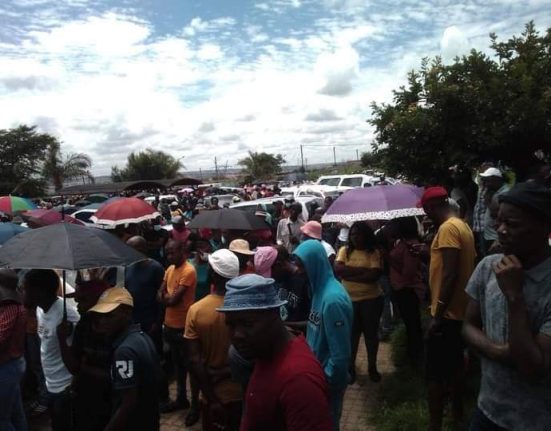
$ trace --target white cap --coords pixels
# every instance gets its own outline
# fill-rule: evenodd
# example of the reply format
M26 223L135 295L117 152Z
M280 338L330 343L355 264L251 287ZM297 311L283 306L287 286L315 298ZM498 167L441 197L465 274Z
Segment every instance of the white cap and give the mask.
M234 253L227 249L220 249L209 255L208 258L209 263L213 270L219 275L227 279L233 279L239 275L239 261L237 257Z
M497 177L502 178L503 176L502 172L498 169L493 167L491 167L487 169L482 173L481 172L480 176L485 178L490 177Z

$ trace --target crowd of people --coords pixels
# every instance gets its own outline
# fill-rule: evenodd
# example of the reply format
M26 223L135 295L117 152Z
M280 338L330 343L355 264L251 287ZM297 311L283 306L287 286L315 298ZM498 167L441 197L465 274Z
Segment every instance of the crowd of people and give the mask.
M201 421L203 430L256 430L320 431L338 430L347 387L357 381L357 355L362 335L367 352L368 379L376 383L383 378L378 368L379 343L399 317L406 327L408 359L413 370L426 375L430 431L440 431L447 406L456 426L468 423L469 430L551 430L551 192L548 174L512 185L497 166L484 166L465 183L464 175L456 172L454 185L426 187L420 201L426 217L403 217L388 221L357 221L351 224L321 223L321 216L332 204L331 197L307 216L299 203L281 198L270 209L259 205L255 214L267 222L264 231L189 229L186 223L202 211L223 210L213 198L207 208L190 192L171 202L154 201L162 216L147 223L118 226L112 233L148 258L127 267L121 280L117 267L77 272L72 300L62 300L59 273L44 269L19 270L0 269L0 430L27 430L28 418L49 412L52 430L159 430L161 414L184 410L187 427ZM462 388L470 353L481 357L482 377L475 414L464 414ZM175 380L175 397L171 399L169 385ZM164 223L172 224L172 230L162 229ZM259 188L256 197L269 192Z

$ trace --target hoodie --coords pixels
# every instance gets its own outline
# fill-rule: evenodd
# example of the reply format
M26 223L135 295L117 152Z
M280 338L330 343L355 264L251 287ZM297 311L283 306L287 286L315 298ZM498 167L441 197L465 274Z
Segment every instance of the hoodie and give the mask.
M351 334L353 314L352 302L342 284L335 278L324 248L320 242L315 240L308 240L299 245L293 253L302 261L309 279L312 292L312 301L307 330L307 342L320 362L323 368L329 383L333 386L345 387L348 382L348 373L351 356Z

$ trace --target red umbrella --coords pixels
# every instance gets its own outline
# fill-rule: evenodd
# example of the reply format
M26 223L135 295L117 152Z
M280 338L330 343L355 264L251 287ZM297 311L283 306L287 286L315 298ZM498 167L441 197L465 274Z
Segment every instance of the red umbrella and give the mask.
M109 226L114 226L124 224L138 223L159 217L160 213L152 206L143 200L136 198L122 198L102 206L98 210L90 219L97 224Z
M34 210L27 211L21 214L22 218L33 228L37 227L41 227L63 222L72 224L85 225L82 222L68 215L63 215L59 212L53 209L49 210L45 209L36 209Z

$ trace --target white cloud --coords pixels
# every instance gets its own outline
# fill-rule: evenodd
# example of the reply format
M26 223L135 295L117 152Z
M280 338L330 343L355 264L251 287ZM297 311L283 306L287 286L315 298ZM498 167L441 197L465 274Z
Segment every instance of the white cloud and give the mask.
M460 56L468 53L469 49L469 43L465 35L458 27L454 26L450 26L445 29L441 40L440 41L440 47L443 59L448 61L451 60L457 56Z
M374 132L365 121L370 115L370 103L391 101L392 91L404 83L408 71L419 66L421 58L435 55L452 56L467 52L470 47L487 50L489 31L497 31L504 39L521 31L526 16L537 10L541 25L551 25L551 12L542 3L521 7L511 0L507 16L490 12L498 9L497 0L468 2L420 2L413 0L324 0L325 9L315 0L280 0L255 4L251 10L236 10L234 16L205 19L206 14L188 16L168 32L152 16L132 11L103 13L95 11L95 3L77 0L79 13L71 17L64 13L67 1L40 0L44 6L18 24L19 9L8 9L9 25L0 30L0 129L28 122L62 138L65 150L90 152L96 174L108 174L112 164L122 164L130 151L151 147L167 151L178 157L185 155L187 169L212 168L215 153L220 164L235 165L248 149L281 153L293 164L299 156L299 143L311 145L348 145L337 149L337 158L355 158L355 150L366 151ZM305 146L305 155L311 163L329 160L326 153ZM21 3L39 0L11 0Z
M343 96L348 94L352 91L353 85L353 80L358 76L359 70L359 56L356 50L349 46L344 45L332 53L324 53L319 56L315 66L315 72L321 81L319 93L332 96Z

